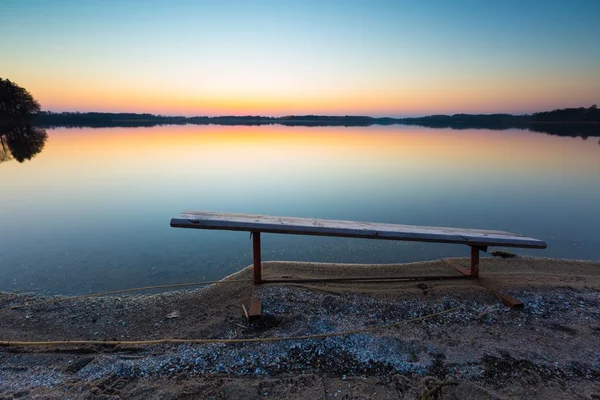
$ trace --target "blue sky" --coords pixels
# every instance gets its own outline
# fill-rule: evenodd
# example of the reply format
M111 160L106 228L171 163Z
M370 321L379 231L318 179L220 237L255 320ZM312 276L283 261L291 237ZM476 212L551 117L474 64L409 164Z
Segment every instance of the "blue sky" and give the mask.
M4 0L0 15L0 76L13 80L30 90L46 109L131 111L173 114L263 114L278 115L296 113L400 115L463 112L526 112L570 106L587 106L600 101L600 1L497 2L455 1L304 1L300 2L264 1L151 1L26 1Z

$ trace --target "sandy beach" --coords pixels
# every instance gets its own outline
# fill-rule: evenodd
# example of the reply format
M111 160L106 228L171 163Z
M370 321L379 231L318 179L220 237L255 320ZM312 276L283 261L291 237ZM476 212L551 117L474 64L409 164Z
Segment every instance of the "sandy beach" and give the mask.
M441 398L446 399L563 398L600 399L600 262L527 258L496 259L486 258L481 261L481 279L362 283L265 284L253 289L249 267L225 279L224 283L193 289L150 294L128 294L35 304L53 299L33 293L0 293L0 341L23 341L193 339L281 338L339 333L368 328L373 330L345 335L288 340L233 343L135 345L131 344L108 345L0 346L0 399L29 398L115 399L120 398L146 399L197 398L225 399L292 398L388 399ZM281 262L264 262L266 279L440 275L452 276L458 273L440 260L398 265L354 265ZM252 295L262 300L263 318L249 322L243 317L242 304L247 306ZM523 309L510 309L501 303L490 287L523 301ZM27 303L28 307L13 309L6 308ZM466 266L467 259L455 259Z

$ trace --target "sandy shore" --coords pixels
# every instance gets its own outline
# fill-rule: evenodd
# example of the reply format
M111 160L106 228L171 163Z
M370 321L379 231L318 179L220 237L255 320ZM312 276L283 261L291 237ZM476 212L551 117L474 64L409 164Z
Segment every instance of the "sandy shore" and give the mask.
M30 301L31 307L0 311L0 340L40 341L47 340L139 340L165 338L193 339L206 338L264 338L314 335L386 325L444 311L440 316L367 332L348 335L277 342L95 346L91 345L39 347L0 346L0 398L147 399L192 398L234 399L283 398L311 399L322 398L364 399L461 398L490 399L515 398L563 398L600 399L600 262L527 258L482 259L481 279L380 283L267 284L254 289L254 295L262 300L264 317L250 323L243 318L241 304L247 305L253 292L249 268L227 278L225 283L198 289L147 295L108 296L34 305L47 299L40 295L0 293L0 309ZM440 261L395 265L355 265L265 262L266 279L438 275L456 275L455 271ZM506 308L488 287L495 287L525 303L523 310Z

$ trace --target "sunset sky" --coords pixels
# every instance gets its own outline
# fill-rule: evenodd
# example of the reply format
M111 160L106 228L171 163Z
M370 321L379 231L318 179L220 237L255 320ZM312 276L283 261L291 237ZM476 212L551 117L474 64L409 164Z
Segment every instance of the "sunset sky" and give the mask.
M504 112L525 113L558 108L600 105L600 1L399 1L310 1L211 1L195 0L141 1L0 0L0 75L28 89L47 111L81 111L146 112L169 115L225 115L352 114L382 116L408 116L458 112L477 113Z

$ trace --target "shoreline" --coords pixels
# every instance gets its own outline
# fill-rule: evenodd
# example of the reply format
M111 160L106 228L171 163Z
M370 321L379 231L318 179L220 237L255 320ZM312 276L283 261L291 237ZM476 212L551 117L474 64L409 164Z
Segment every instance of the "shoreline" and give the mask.
M482 283L492 284L526 303L521 311L509 310L487 289L474 280L450 280L421 282L274 284L262 285L253 292L263 303L263 318L250 322L242 317L241 303L246 305L253 293L250 267L225 277L223 282L245 278L247 282L220 283L201 288L160 293L84 298L0 313L0 340L25 340L109 339L132 340L171 338L262 338L321 334L394 323L456 307L461 310L428 320L411 322L390 328L345 336L269 343L217 344L166 344L147 346L104 346L0 347L0 397L26 391L31 398L111 398L102 396L173 398L187 394L193 398L312 398L330 395L366 396L376 392L379 398L415 398L445 382L451 382L443 394L475 398L513 397L532 398L567 398L575 393L588 396L600 392L600 262L521 257L508 259L482 258ZM265 262L265 277L288 277L390 274L411 275L454 274L453 269L438 261L401 264L362 265L285 262ZM0 308L25 299L26 295L0 293Z
M339 263L325 262L295 261L266 261L262 263L266 265L273 264L292 267L299 265L313 267L337 268L341 269L356 268L388 267L393 269L414 266L425 266L429 264L433 265L440 262L440 258L431 260L396 263ZM197 289L205 288L216 285L244 274L246 269L251 269L253 265L249 265L241 269L223 277L213 283L204 285L191 282L190 289L176 289L172 290L159 288L155 289L150 286L144 286L139 288L127 288L110 290L110 292L129 291L132 293L139 291L136 295L145 295L144 293L148 291L155 290L159 291L151 294L187 292L191 290L196 290L195 286L199 286ZM480 257L481 260L496 260L503 261L517 260L539 262L543 261L586 264L595 265L600 264L600 260L564 258L542 257L523 255L517 255L504 259L499 256L494 256L483 252ZM102 294L106 292L99 292L85 293L69 295L59 293L49 294L33 290L21 289L15 289L10 291L4 290L0 290L0 295L22 295L39 298L50 299L68 298L88 296L93 297L97 294ZM446 259L461 262L468 268L469 257L445 257ZM173 286L181 285L185 287L186 283L164 284L164 286L174 285ZM151 289L143 289L147 287Z

